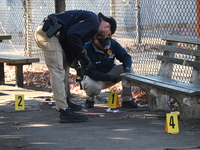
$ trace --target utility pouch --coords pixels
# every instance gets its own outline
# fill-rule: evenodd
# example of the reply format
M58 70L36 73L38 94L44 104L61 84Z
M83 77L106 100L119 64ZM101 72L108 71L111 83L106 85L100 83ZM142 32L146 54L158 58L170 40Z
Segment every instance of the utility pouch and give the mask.
M49 28L53 25L52 21L50 19L46 19L45 21L44 19L44 24L42 30L46 32L47 32Z
M47 35L49 38L56 34L62 26L60 23L59 25L55 16L50 16L50 19L52 23L52 26L50 26L47 32Z

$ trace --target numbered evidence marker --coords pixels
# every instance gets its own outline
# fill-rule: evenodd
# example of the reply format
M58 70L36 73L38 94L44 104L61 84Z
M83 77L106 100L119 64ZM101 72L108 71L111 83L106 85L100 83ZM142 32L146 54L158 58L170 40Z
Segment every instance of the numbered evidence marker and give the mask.
M166 116L166 120L165 131L172 134L176 134L179 133L179 129L178 118L178 114L176 113L171 112L173 113L167 113Z
M116 92L111 92L109 93L108 102L108 108L115 108L121 106L119 104L118 93Z
M25 109L24 96L25 95L15 95L15 110L24 110Z

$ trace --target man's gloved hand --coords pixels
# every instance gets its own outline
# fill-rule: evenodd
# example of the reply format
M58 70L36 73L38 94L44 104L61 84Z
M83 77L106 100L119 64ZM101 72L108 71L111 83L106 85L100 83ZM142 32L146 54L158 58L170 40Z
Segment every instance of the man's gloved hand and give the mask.
M120 77L118 76L112 75L108 75L109 80L114 83L116 83L120 81Z
M76 82L81 82L82 81L84 76L84 72L83 72L82 68L78 68L77 70L76 68L77 73Z
M68 65L72 68L77 69L81 67L81 65L77 58L72 59L74 60Z
M89 70L91 66L91 64L90 60L87 55L87 51L85 50L83 50L81 54L80 54L78 58L81 59L82 59L84 69L87 70Z
M124 73L129 73L130 72L130 68L128 67L127 66L124 70Z

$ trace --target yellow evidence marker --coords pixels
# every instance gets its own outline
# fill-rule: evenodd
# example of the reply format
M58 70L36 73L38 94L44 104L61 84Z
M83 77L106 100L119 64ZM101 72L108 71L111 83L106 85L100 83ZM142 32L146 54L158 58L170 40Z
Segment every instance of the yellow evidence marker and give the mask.
M172 134L178 134L179 132L178 116L179 114L172 112L170 113L168 113L166 114L166 118L165 131Z
M24 110L25 108L24 95L15 95L15 110Z
M108 102L108 108L115 108L121 106L119 104L118 93L116 92L111 92L109 93Z

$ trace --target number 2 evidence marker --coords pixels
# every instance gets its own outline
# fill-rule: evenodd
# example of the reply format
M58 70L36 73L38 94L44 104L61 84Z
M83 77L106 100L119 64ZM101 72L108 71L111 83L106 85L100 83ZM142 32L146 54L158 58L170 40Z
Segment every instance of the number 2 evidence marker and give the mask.
M24 96L25 95L15 95L15 110L24 110L25 109Z

